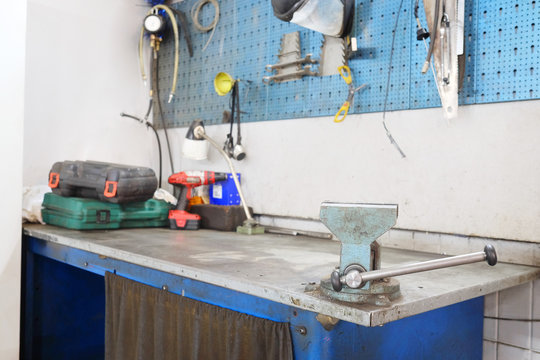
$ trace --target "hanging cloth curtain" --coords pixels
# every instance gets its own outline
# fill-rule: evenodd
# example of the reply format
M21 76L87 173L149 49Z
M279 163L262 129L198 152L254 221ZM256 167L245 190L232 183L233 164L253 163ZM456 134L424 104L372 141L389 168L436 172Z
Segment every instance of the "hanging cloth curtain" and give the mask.
M127 279L111 273L105 273L106 296L105 351L107 360L120 359L251 359L293 359L292 342L288 323L281 323L248 315L191 299Z

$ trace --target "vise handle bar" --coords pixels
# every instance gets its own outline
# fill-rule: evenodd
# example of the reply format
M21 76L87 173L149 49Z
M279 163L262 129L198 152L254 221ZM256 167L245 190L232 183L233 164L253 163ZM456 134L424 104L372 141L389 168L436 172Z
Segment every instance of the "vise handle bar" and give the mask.
M438 259L391 268L375 270L366 272L361 272L355 268L341 276L337 270L331 274L331 280L332 286L335 291L341 291L343 284L347 284L350 288L361 288L368 282L390 277L403 275L420 272L462 265L477 262L486 261L490 266L494 266L497 262L497 255L495 249L492 245L486 245L484 251L450 257L446 258Z

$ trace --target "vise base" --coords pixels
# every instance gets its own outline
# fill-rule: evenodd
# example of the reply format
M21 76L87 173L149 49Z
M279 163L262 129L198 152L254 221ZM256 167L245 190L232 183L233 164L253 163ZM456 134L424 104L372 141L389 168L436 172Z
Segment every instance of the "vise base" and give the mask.
M352 302L360 304L368 304L378 306L388 306L395 300L401 296L399 282L392 278L386 278L386 279L371 282L369 289L352 289L345 286L343 288L340 292L335 291L332 286L330 279L321 280L320 287L321 293L333 299L346 302Z

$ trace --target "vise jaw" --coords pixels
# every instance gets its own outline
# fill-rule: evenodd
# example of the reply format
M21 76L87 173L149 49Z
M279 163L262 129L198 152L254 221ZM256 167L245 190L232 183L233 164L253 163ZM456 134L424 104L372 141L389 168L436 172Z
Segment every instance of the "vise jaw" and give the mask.
M320 217L322 222L338 239L341 243L341 250L340 265L332 274L331 280L321 280L321 289L326 295L343 301L366 302L384 306L399 295L399 283L392 279L383 283L375 283L371 282L364 284L357 288L351 288L339 282L348 276L354 276L354 273L376 270L380 268L380 259L379 246L376 240L387 231L396 224L398 213L398 205L390 204L358 204L325 202L321 204Z

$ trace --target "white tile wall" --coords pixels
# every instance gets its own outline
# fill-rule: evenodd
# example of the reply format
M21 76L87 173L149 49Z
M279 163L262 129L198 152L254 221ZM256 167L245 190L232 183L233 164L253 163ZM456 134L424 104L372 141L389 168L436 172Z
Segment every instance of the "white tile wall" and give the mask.
M492 244L497 250L499 261L536 266L540 266L540 243L496 239L477 237L472 237L456 234L450 234L392 228L378 239L380 245L387 247L435 253L447 255L459 255L483 250L485 244ZM330 231L318 220L303 219L263 215L256 218L264 225L326 233Z
M500 292L499 297L499 317L514 319L531 319L532 311L532 287L533 283L529 282L521 285L510 288Z
M483 346L483 360L497 360L497 343L495 342L488 341L484 341Z
M531 348L531 322L525 321L518 321L498 320L498 341L506 344L511 345L518 347L529 349Z
M499 293L497 292L485 296L484 301L484 315L487 317L497 317L498 313L498 309Z
M534 322L532 325L532 344L531 349L537 352L540 352L540 322ZM534 318L537 319L538 321L538 318Z
M540 315L540 278L532 282L527 283L496 293L485 296L484 311L484 333L483 360L540 360Z
M530 350L510 346L504 345L506 344L499 343L497 347L497 360L530 360Z
M440 253L440 234L435 233L435 234L428 232L423 232L415 231L413 234L413 249L419 251L433 253Z
M538 279L534 281L533 290L533 318L536 319L540 319L540 279Z
M498 320L488 318L484 318L484 329L483 336L484 340L490 340L496 342L498 338Z

